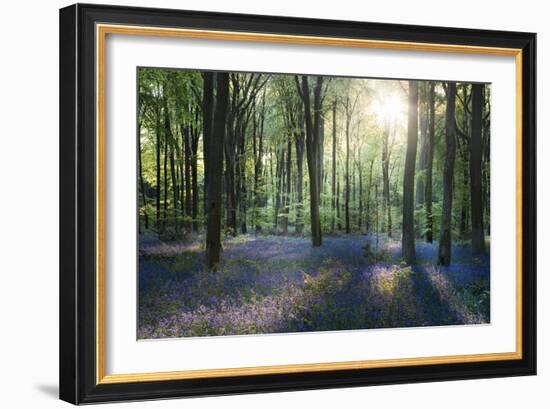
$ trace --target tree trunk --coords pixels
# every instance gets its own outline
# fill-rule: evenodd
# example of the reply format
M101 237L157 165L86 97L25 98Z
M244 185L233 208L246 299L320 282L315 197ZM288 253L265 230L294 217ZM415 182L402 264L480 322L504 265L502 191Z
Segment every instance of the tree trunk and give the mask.
M432 192L433 184L432 180L433 172L433 162L435 138L435 87L433 83L429 83L428 108L428 130L426 152L426 170L425 191L425 195L424 199L425 203L426 223L425 230L425 238L426 242L431 243L433 242L433 223L432 200Z
M228 73L221 72L217 74L216 97L216 102L209 155L207 164L209 177L208 191L207 195L208 199L207 233L206 238L206 265L211 271L215 271L219 268L221 247L221 216L223 156L223 150L226 128L226 122L229 93L229 78Z
M173 147L171 145L170 150L170 169L172 188L173 197L174 223L176 232L179 232L178 220L177 216L178 212L178 194L177 175L175 166L174 151Z
M341 218L340 199L340 180L336 180L336 210L337 228L338 230L342 230Z
M308 76L301 76L301 87L297 76L296 79L299 91L303 102L306 130L306 153L309 177L310 197L310 210L312 241L313 247L322 245L322 237L320 221L319 204L319 168L318 159L320 121L321 111L321 94L323 81L323 77L318 76L314 88L314 93L313 110L311 106Z
M382 203L382 211L385 218L386 216L386 231L390 238L392 234L391 217L390 193L389 188L389 139L390 125L389 120L386 120L384 125L383 134L382 159L382 178L383 176L382 185L382 196L383 194Z
M198 152L199 132L198 128L199 124L199 110L195 109L195 121L190 133L191 133L191 156L190 160L191 172L191 187L192 191L191 208L192 226L194 231L199 231L198 214L198 203L199 199L198 182Z
M248 122L240 120L239 123L238 146L238 185L237 183L238 191L237 201L239 208L239 213L240 229L242 234L247 234L247 200L246 177L246 149L245 130Z
M303 233L304 222L303 221L303 164L304 142L304 131L295 132L296 156L297 173L296 184L296 233L300 235Z
M416 179L415 198L416 196L416 209L424 209L425 193L426 163L427 147L428 111L426 101L426 85L423 85L419 94L419 117L420 139L418 159L418 175ZM420 215L417 218L415 225L417 226L417 237L421 237L423 235L424 223L426 223Z
M469 174L468 170L469 156L469 148L468 144L464 143L462 147L462 153L461 155L462 159L461 163L462 169L462 182L460 204L461 202L460 219L460 224L459 229L460 233L460 237L465 237L468 230L468 220L470 203L468 181L469 183Z
M192 197L191 190L192 192L191 177L191 143L190 128L188 124L183 127L184 157L184 171L185 201L185 223L186 227L190 227L190 222L189 222L192 217Z
M483 253L485 250L485 245L483 223L483 214L482 195L483 191L482 184L482 126L483 104L483 84L472 84L472 119L471 128L472 130L470 142L470 185L471 207L472 245L474 253Z
M162 228L163 232L167 227L168 211L168 174L167 170L168 166L168 146L170 135L170 127L168 105L167 98L164 94L164 142L163 177L164 186L163 199L163 219Z
M409 81L408 112L408 134L403 183L403 212L402 235L402 255L407 264L416 264L415 238L414 221L414 190L415 166L417 151L418 127L418 83L415 81Z
M359 182L359 189L358 196L359 194L358 203L358 230L360 234L362 229L363 215L363 182L361 164L361 153L359 150L357 165L357 170Z
M468 184L470 179L468 166L470 153L469 141L465 140L466 138L457 138L457 142L460 154L462 159L460 163L462 170L462 181L460 203L460 222L459 229L460 237L464 238L468 230L468 222L470 207L470 193ZM463 104L462 121L462 131L469 136L469 126L467 106L468 102L468 84L462 84L462 100Z
M425 108L425 104L421 103L419 110L419 117L420 139L420 148L418 156L418 169L419 177L417 178L415 191L417 208L421 208L424 206L425 194L425 189L424 182L425 184L426 161L427 129L428 123L427 116L427 112Z
M448 266L451 262L451 246L452 240L451 236L452 222L453 178L456 146L455 133L455 113L456 83L448 83L447 90L447 96L445 124L446 136L446 147L445 160L443 174L443 200L441 222L439 247L438 256L438 265Z
M285 209L287 227L289 222L289 216L291 204L291 187L292 173L291 175L292 167L292 140L290 136L287 142L287 151L288 151L286 167L286 204Z
M149 228L149 220L146 207L147 207L147 199L143 174L142 159L141 135L141 122L139 122L138 127L138 142L137 140L138 148L139 174L140 191L143 203L144 209L143 209L145 229L148 230Z
M344 206L345 228L346 233L349 234L350 232L350 211L349 207L350 197L350 171L349 167L350 157L350 135L351 111L349 97L346 100L346 104L345 108L346 112L346 123L345 127L346 141L345 171L345 191Z
M324 165L323 161L324 147L324 118L321 111L319 112L318 121L318 141L317 154L318 174L319 204L321 206L321 196L323 192L323 187Z
M211 148L210 144L212 128L214 97L213 90L214 92L214 76L213 72L203 72L203 99L202 103L203 119L203 160L205 164L208 162L208 156ZM204 170L204 206L203 212L206 217L208 211L208 199L209 171L205 165Z
M257 232L261 231L261 224L259 219L258 210L263 204L264 191L263 174L263 134L265 111L265 91L262 100L262 106L260 114L259 124L258 141L256 147L256 134L254 139L256 152L255 153L254 178L254 187L255 225L255 229Z
M273 179L274 193L274 214L273 225L276 230L278 226L279 213L281 206L281 194L282 172L282 164L283 160L279 157L283 154L279 152L279 148L276 148L275 155L276 160L275 173L275 178Z
M160 110L157 106L156 113L156 224L157 234L160 235L161 229L160 215L161 189L161 131L162 133L161 127Z
M332 196L332 231L334 232L336 225L336 204L337 200L336 185L336 126L336 112L337 102L335 97L332 106L332 116L333 120L332 136L332 176L331 180L332 188L331 192Z
M366 208L366 213L365 217L366 225L366 229L367 235L370 231L371 225L371 194L372 180L374 160L373 158L370 163L369 172L369 176L367 189ZM376 198L375 196L375 200L379 200Z
M228 113L227 134L226 142L224 143L225 151L225 166L226 210L226 226L230 234L234 236L237 234L236 207L235 165L235 134L233 125L234 121L234 116L231 108Z

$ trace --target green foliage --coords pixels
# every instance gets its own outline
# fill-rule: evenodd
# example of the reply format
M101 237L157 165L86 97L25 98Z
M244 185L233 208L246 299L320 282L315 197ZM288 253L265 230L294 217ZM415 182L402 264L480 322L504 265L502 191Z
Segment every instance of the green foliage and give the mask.
M389 120L388 148L390 205L393 238L401 235L403 196L403 179L407 126L407 85L403 81L348 78L325 78L323 108L322 182L319 209L322 234L341 234L345 224L346 177L349 176L350 192L349 214L351 231L375 235L387 232L387 213L383 213L382 160L383 136ZM232 129L242 145L236 153L235 171L242 169L242 174L235 176L235 194L238 200L237 227L227 226L227 162L225 156L223 165L224 179L222 202L222 231L227 237L239 234L244 217L249 233L258 226L263 232L281 234L281 221L288 220L288 234L294 234L299 220L303 226L303 235L310 234L310 205L307 145L304 141L301 215L299 219L297 137L305 131L303 102L299 94L294 75L258 75L232 72L230 90L230 113L232 117L242 114L241 129ZM149 223L148 231L157 233L162 240L184 240L192 229L203 231L206 219L204 212L205 150L202 132L203 74L199 71L150 68L138 68L138 74L140 146L143 187L139 186L140 229L145 232L145 214ZM446 148L445 137L445 91L442 83L435 83L435 129L432 183L433 237L438 241L442 209L442 178ZM461 210L468 199L469 185L463 178L469 167L467 148L462 137L457 136L457 152L454 171L452 222L453 240L468 239L468 231L460 232ZM464 105L461 100L470 101L471 84L458 84L456 121L463 132L469 132L471 101ZM189 160L196 160L197 185L192 194L197 202L196 214L192 215L187 206L189 176L186 172ZM426 232L426 214L424 206L415 208L416 236L423 236ZM349 125L349 169L346 168L346 101L354 103ZM190 157L186 150L185 129L192 130L197 139L196 154ZM276 208L278 198L286 195L289 141L290 145L290 195L287 199L287 208ZM427 170L419 167L421 151L419 147L414 182L426 183ZM426 82L420 86L420 106L426 108L427 88ZM490 188L489 162L486 156L484 164L484 183ZM251 90L257 77L266 81L253 98ZM334 130L336 135L336 161L334 182L332 164ZM489 110L490 87L486 86L484 110ZM252 99L248 107L238 107L247 96ZM487 224L490 219L489 206L485 206L484 217ZM255 175L257 162L262 163L261 174ZM367 259L379 257L366 249ZM336 103L336 117L332 115L332 103ZM339 209L335 209L333 200L338 197ZM338 193L333 192L333 181L338 188ZM486 122L485 138L490 129ZM158 210L156 198L161 197ZM263 141L260 155L260 137ZM161 220L157 224L157 211Z

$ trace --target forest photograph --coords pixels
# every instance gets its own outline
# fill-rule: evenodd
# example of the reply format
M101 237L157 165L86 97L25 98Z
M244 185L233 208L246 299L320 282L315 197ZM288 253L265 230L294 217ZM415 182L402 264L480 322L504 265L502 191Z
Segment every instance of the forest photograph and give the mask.
M137 178L128 183L137 183L138 259L137 339L144 339L462 325L490 324L490 84L433 80L382 79L293 74L230 72L141 67L137 68Z

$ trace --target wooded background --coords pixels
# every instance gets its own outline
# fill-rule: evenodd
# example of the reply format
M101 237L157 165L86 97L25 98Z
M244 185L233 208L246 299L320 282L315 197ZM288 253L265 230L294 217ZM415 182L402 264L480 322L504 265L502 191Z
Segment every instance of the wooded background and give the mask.
M415 240L438 241L438 265L451 264L451 242L458 241L472 246L474 252L485 253L486 237L490 231L490 85L433 81L409 81L326 77L320 76L198 71L139 68L138 146L139 166L138 175L140 234L155 234L160 240L202 240L205 244L207 264L214 271L220 262L222 237L249 234L310 235L313 246L322 246L323 235L359 233L390 236L402 240L403 258L409 264L416 263Z

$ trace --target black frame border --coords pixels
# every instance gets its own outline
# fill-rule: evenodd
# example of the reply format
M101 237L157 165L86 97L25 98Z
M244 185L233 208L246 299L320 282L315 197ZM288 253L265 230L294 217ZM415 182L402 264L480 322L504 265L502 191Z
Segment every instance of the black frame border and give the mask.
M79 4L60 9L59 31L60 35L60 282L60 398L73 404L213 395L269 392L481 378L528 375L536 375L536 80L536 34L530 33L419 26L191 11ZM96 166L96 128L95 23L103 23L167 27L180 27L215 30L348 38L510 48L522 49L522 96L522 203L523 207L522 222L522 337L522 359L518 360L412 366L269 375L259 375L186 380L108 384L96 384L96 192L95 188Z

